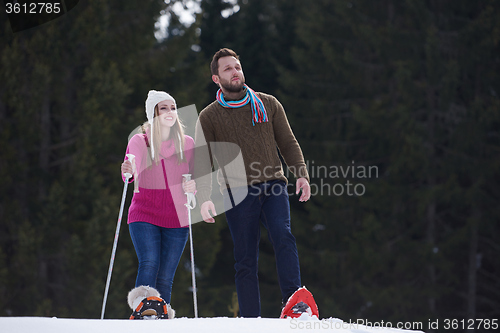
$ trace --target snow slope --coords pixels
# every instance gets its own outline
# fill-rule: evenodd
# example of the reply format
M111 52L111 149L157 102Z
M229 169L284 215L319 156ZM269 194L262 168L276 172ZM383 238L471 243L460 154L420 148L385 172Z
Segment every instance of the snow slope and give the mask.
M372 323L368 326L345 322L334 318L320 320L303 315L303 317L296 319L246 318L177 318L173 320L117 320L107 319L103 320L95 319L70 319L39 317L0 317L0 333L26 333L30 332L43 333L115 333L161 332L176 333L198 332L209 333L244 333L248 332L269 333L296 332L324 332L347 333L410 333L415 331L387 328L387 324L380 327L380 323Z

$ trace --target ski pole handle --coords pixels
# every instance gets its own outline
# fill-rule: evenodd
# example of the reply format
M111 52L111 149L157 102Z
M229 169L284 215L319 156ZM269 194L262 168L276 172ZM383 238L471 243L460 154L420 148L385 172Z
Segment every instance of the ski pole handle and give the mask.
M187 197L187 201L189 201L185 204L188 209L194 209L196 205L196 200L194 194L195 193L185 193ZM186 182L191 180L191 174L183 174L184 180Z
M131 177L136 176L137 171L136 168L135 159L135 155L133 154L126 154L126 155L132 166L132 174L130 173L124 173L124 175L126 178L126 182L128 182ZM137 177L134 177L136 180L134 184L134 192L139 192L138 187Z
M134 174L136 170L135 169L135 155L133 154L126 154L126 156L132 165L133 171Z

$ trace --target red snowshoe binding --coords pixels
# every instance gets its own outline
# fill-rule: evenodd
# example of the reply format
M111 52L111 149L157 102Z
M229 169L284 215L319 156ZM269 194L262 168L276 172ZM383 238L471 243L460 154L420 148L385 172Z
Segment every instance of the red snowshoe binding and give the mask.
M319 319L319 313L317 305L312 294L304 287L297 290L288 300L286 304L282 310L280 318L296 318L300 317L303 313L307 313L311 316L315 316Z
M168 314L167 305L164 300L160 298L155 296L151 296L146 298L142 300L133 313L129 319L168 319Z

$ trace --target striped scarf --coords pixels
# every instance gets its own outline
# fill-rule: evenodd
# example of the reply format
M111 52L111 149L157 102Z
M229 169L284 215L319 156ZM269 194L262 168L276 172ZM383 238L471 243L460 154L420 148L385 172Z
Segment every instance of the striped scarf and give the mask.
M246 105L250 102L253 116L252 119L253 126L257 123L268 122L267 112L262 101L252 89L245 84L244 86L247 90L246 94L244 98L238 101L225 101L222 91L219 89L216 94L216 98L220 105L227 108L238 108Z

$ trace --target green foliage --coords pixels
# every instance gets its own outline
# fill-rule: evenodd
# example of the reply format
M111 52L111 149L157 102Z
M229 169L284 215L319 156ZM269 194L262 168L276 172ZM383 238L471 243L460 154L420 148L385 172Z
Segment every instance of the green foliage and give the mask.
M248 84L256 90L275 94L281 101L310 168L314 197L304 205L291 195L292 227L298 243L303 283L314 293L322 316L377 321L424 321L435 318L498 318L500 284L498 211L500 92L498 60L500 35L500 8L494 0L405 1L334 0L300 1L296 0L238 1L239 10L225 18L220 13L234 5L222 0L202 0L201 12L190 27L183 26L171 8L179 1L115 1L83 1L65 16L39 27L13 34L3 13L0 50L0 141L2 145L0 208L0 315L28 315L99 318L123 183L118 173L129 132L145 120L144 103L148 89L169 91L181 106L196 104L198 111L213 100L216 87L210 79L209 64L213 53L223 47L233 48L241 57ZM232 241L223 215L213 224L198 223L193 227L200 316L232 316L235 309ZM135 282L137 262L124 217L108 302L106 318L127 318L130 312L124 298ZM259 261L263 317L278 317L281 303L272 247L263 229ZM185 249L174 283L172 303L179 316L193 316L189 248ZM170 17L165 40L155 39L155 24L162 12ZM372 176L347 173L344 177L339 169L376 167ZM364 191L362 195L335 194L348 183ZM30 299L38 306L25 308L25 299Z
M488 42L496 29L491 17L498 17L498 7L492 2L445 1L439 5L422 2L318 1L300 7L302 14L296 25L298 39L292 51L297 69L282 69L280 77L283 89L282 99L287 103L292 126L297 123L295 134L300 138L306 157L321 165L377 165L381 178L356 180L366 184L366 194L360 197L315 196L303 214L323 226L325 239L314 237L321 244L333 244L322 248L328 259L321 265L323 272L338 277L317 298L324 311L345 318L367 317L372 320L425 320L429 318L457 318L490 317L499 299L481 290L494 288L498 283L480 278L498 271L498 266L483 266L476 258L490 247L492 222L486 216L497 219L497 210L483 203L498 197L498 189L488 179L498 179L498 136L493 129L498 123L498 81L488 75L498 65L491 55L497 44ZM470 236L471 223L479 234L479 239ZM323 289L326 283L315 281ZM307 241L308 235L298 243Z
M2 33L1 65L0 112L3 128L1 138L3 148L1 173L6 179L1 194L0 215L2 219L1 253L2 269L1 274L1 315L35 315L98 318L100 311L120 200L122 185L119 170L129 131L144 121L143 105L149 89L181 90L189 86L187 82L167 88L161 80L156 88L151 85L162 73L153 71L163 57L171 64L196 63L194 52L184 51L186 44L195 42L194 31L190 40L174 41L170 50L160 46L154 36L156 20L165 4L155 1L141 3L117 1L107 2L91 1L81 4L60 19L36 28L14 34ZM108 303L107 317L126 318L130 313L125 301L127 291L133 287L137 266L135 254L126 226L122 228L119 246L119 257L116 261ZM32 309L25 306L24 299L30 299L38 306ZM145 74L155 73L144 82ZM203 99L203 95L193 98L197 102ZM194 65L190 72L197 72Z

